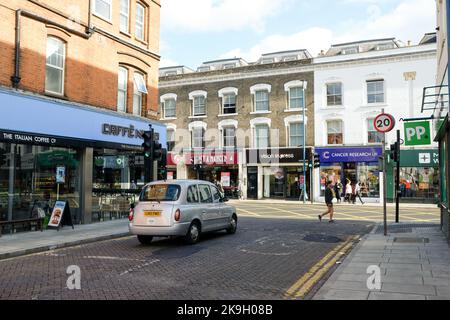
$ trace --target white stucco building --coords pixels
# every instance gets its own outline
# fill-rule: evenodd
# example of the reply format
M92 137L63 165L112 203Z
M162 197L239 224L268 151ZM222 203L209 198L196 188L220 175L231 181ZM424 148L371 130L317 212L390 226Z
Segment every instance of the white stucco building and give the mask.
M426 34L418 45L405 45L392 38L333 45L327 52L314 59L315 148L321 159L321 168L316 169L314 185L314 197L318 200L322 199L325 181L330 180L339 180L345 185L347 179L354 181L362 181L364 201L379 202L382 184L378 161L381 150L381 138L373 128L373 120L382 110L393 115L397 120L395 129L387 135L386 144L395 143L397 129L401 130L401 136L403 140L403 122L399 119L430 116L421 112L423 88L436 80L436 47L435 34Z

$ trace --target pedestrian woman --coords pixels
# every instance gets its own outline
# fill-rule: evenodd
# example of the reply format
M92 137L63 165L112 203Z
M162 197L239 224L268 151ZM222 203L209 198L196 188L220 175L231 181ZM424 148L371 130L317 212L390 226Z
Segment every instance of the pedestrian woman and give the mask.
M331 181L328 181L327 183L327 187L325 191L325 202L327 207L327 211L325 213L321 214L318 215L319 221L322 221L322 217L328 215L329 213L330 217L329 223L334 223L333 217L334 211L333 204L332 199L333 201L333 189L334 187Z
M345 192L345 196L344 203L346 200L349 204L350 202L350 201L352 194L352 189L351 182L348 178L347 181Z
M341 201L342 185L343 184L339 181L335 184L334 189L337 201L337 203L340 203Z

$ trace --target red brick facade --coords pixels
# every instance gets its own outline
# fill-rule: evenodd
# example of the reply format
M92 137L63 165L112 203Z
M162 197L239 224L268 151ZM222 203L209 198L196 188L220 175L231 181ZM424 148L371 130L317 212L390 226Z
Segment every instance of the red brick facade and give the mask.
M6 1L0 0L0 85L9 87L13 86L11 79L15 72L15 61L16 11L20 9L49 20L44 22L23 14L20 19L20 82L17 89L29 91L44 95L49 95L45 90L47 37L52 36L57 37L65 43L64 94L58 98L117 111L118 69L121 65L128 69L127 112L132 114L133 96L133 72L137 71L143 74L147 85L148 95L144 97L141 117L155 118L158 107L158 84L160 16L160 0L129 0L129 33L123 33L119 31L120 0L112 0L111 21L107 21L89 11L89 1L69 0L14 0ZM144 42L135 38L136 2L145 7ZM88 36L89 21L91 22L92 34Z

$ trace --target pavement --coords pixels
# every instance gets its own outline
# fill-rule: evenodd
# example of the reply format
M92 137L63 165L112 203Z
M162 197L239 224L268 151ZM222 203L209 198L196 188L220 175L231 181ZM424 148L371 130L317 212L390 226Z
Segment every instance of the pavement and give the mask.
M378 225L371 233L361 238L360 242L337 268L331 276L314 296L313 300L450 300L450 247L438 225L434 224L416 224L405 223L398 225L389 225L388 236L384 236L382 225ZM380 268L375 272L379 272L379 286L374 286L376 277L373 268ZM368 280L371 276L369 283L372 289L368 289Z
M129 234L128 229L128 220L126 219L83 225L75 225L74 228L66 226L57 231L56 229L48 229L42 232L38 231L34 232L25 232L10 234L5 234L0 237L0 260L24 255L77 245L92 242L121 237Z

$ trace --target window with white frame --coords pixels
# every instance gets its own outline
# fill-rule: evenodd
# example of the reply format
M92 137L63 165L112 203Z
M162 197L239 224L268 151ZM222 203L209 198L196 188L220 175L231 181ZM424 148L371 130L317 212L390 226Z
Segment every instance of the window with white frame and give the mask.
M136 5L136 17L135 30L135 34L136 38L140 40L144 40L144 30L145 10L144 6L138 3Z
M359 47L355 46L357 47L347 47L342 49L342 54L346 55L347 54L354 54L359 52Z
M367 120L368 136L368 143L382 143L383 135L382 133L378 132L375 128L374 123L374 119L369 119Z
M340 83L330 83L326 85L327 95L327 106L341 106L342 104L342 84Z
M205 96L201 95L199 95L193 97L193 116L202 116L206 115L206 101Z
M262 148L268 148L270 144L269 141L269 126L266 124L256 124L254 128L255 136L255 140L254 142L255 148L261 149Z
M304 132L303 123L297 123L299 122L295 123L290 123L289 126L289 146L293 147L302 146L303 146L304 142Z
M142 113L143 95L148 93L145 81L143 75L135 71L134 76L134 82L133 103L133 114L141 116Z
M255 111L269 111L269 91L267 90L257 90L254 95L254 99Z
M381 80L373 80L367 81L367 102L368 104L377 103L384 103L385 101L384 84L384 80L380 79Z
M173 129L168 129L167 132L167 151L173 151L175 146L175 130Z
M163 104L164 112L164 118L175 118L176 116L176 101L174 98L170 98L165 100L164 100Z
M126 112L127 98L127 89L128 75L128 71L127 69L123 67L119 67L118 76L118 90L117 107L117 111L122 112Z
M291 87L289 90L289 109L300 109L304 107L304 93L302 88L300 87Z
M203 148L205 147L205 143L204 136L205 132L203 127L194 127L192 130L192 148Z
M93 7L93 12L97 15L107 20L111 20L112 12L112 0L94 0Z
M123 32L128 33L129 31L129 10L130 0L120 0L120 31Z
M236 94L234 93L228 93L223 95L223 114L232 114L236 113Z
M327 122L327 142L329 145L338 144L343 144L343 124L341 120L332 120Z
M45 88L46 92L48 92L63 95L64 93L65 62L65 43L61 40L57 38L53 37L47 37L46 64L46 69Z
M222 132L223 130L223 146L226 148L234 148L236 145L236 128L233 126L229 126L227 127L223 127Z

